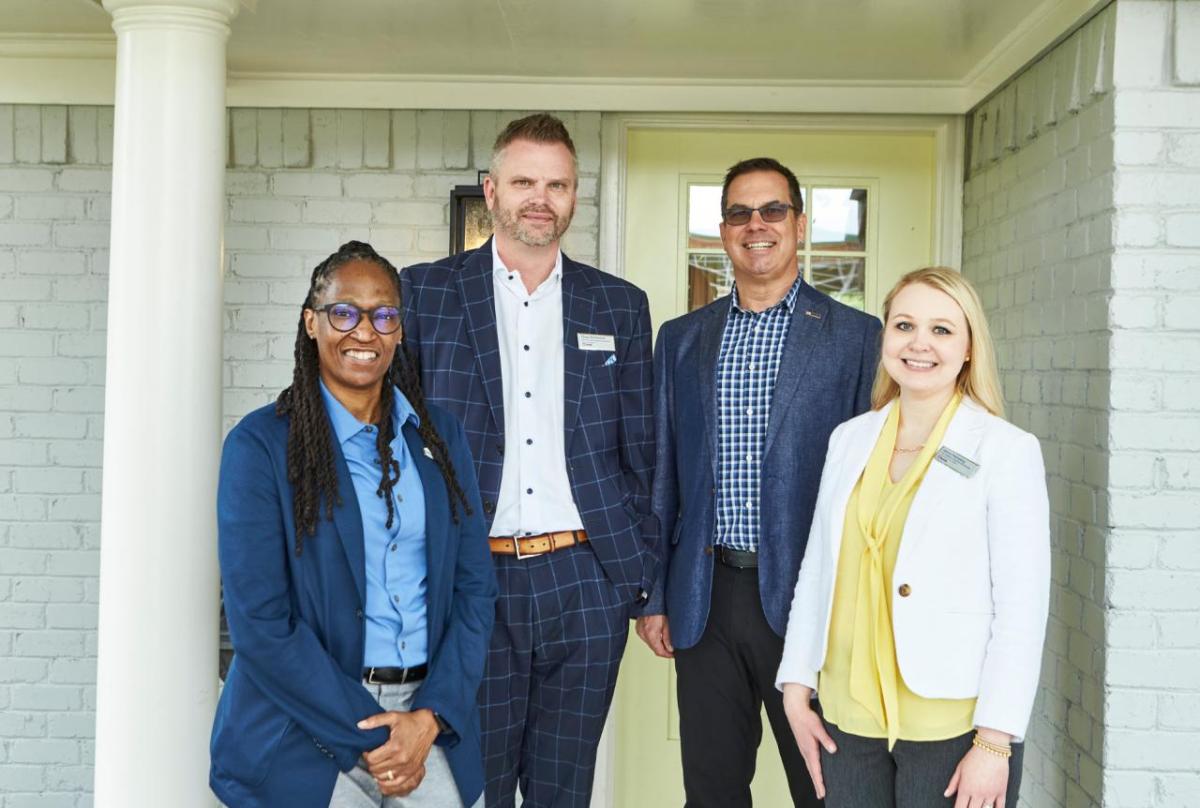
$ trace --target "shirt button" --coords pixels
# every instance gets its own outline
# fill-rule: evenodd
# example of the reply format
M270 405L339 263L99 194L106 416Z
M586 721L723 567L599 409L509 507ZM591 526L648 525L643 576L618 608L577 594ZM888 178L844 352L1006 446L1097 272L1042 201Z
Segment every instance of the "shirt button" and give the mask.
M397 544L393 543L390 547L390 550L393 552L397 550Z
M510 274L508 276L508 280L512 280L514 279L514 275Z
M746 413L748 415L753 415L753 408L747 408Z
M528 439L527 437L526 444L528 445L532 445L533 441L532 439Z
M753 507L753 501L751 500L747 500L746 504L746 508L748 509L752 509Z
M524 308L529 306L529 302L527 301L523 303Z
M525 397L528 398L530 398L532 394L528 391L525 392Z
M398 595L393 595L393 602L394 602L398 603L400 599Z
M753 462L753 454L751 453L747 453L746 457L746 461L749 462Z
M406 642L401 641L400 646L402 650L406 649Z
M533 493L533 489L531 488L527 488L527 494L531 494Z
M530 346L527 344L523 346L525 351L529 351L530 350Z
M370 425L368 425L364 427L364 431L368 432L369 433L374 432L374 427Z

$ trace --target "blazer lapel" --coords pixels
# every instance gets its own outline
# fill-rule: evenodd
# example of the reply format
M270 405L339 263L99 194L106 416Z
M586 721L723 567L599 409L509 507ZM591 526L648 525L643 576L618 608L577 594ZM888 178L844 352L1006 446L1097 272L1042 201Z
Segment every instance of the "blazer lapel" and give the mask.
M474 347L475 360L493 418L501 435L504 427L503 394L495 309L494 288L492 273L492 243L490 239L473 254L456 274L462 306L466 314L469 335Z
M712 478L717 480L718 444L718 414L717 377L721 343L729 313L730 297L720 298L723 304L710 305L705 312L706 316L701 321L699 337L695 345L694 354L685 357L685 367L694 368L698 375L694 385L703 410L705 438L711 463Z
M584 272L572 261L564 255L562 280L564 387L564 445L569 448L573 431L576 425L587 369L587 352L578 348L578 334L595 332L594 317L595 302L590 293L590 285Z
M441 579L435 572L442 570L446 551L446 536L449 513L448 497L440 469L430 456L425 454L426 448L416 427L407 420L401 430L415 468L421 480L425 503L425 538L427 569L427 604L438 602L435 597L440 596ZM432 632L435 621L430 617L429 624Z
M333 520L354 579L360 605L365 603L365 553L361 513L347 463L336 437L331 435L334 448L338 482L338 490L342 504L333 509Z
M934 513L946 511L945 501L955 489L951 483L960 475L935 458L931 463L913 499L905 525L901 549L918 541L925 533L925 525ZM971 399L964 398L948 426L941 445L973 460L977 460L979 447L986 425L986 412Z
M894 401L877 411L870 411L862 416L862 420L851 439L845 453L836 466L840 471L833 492L831 506L828 512L831 516L829 524L835 558L840 547L844 523L844 515L851 494L865 468L885 423L891 407L896 405Z
M782 355L772 398L763 455L769 452L782 427L789 406L797 391L806 371L815 341L819 338L828 314L828 300L810 293L811 287L801 281ZM821 379L815 379L811 382L818 385L826 382Z

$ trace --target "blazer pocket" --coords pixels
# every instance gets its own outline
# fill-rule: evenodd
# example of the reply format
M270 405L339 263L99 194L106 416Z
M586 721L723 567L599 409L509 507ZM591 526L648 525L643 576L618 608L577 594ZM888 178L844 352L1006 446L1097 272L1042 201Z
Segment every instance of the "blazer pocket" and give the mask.
M243 675L237 675L233 667L222 692L213 728L210 752L213 764L230 777L252 787L260 785L267 777L272 761L291 720L268 700L254 683Z

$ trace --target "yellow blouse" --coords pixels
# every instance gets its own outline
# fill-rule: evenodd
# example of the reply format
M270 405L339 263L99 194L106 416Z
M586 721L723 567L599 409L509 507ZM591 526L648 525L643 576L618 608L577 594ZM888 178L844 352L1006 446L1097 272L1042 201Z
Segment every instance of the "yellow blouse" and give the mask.
M896 659L890 607L893 574L906 518L914 497L962 397L956 394L946 407L913 464L899 481L892 483L889 470L899 424L899 403L894 404L862 475L852 493L847 506L835 584L827 657L819 677L818 688L825 719L845 732L865 737L889 739L889 750L898 739L917 741L947 740L972 730L975 699L927 699L913 693L903 682Z

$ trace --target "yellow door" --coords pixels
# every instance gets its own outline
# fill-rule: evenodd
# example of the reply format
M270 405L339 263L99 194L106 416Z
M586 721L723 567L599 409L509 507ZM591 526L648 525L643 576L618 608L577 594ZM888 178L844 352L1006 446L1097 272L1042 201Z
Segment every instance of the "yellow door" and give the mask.
M800 180L809 221L807 240L800 248L800 263L808 282L850 304L878 315L883 296L901 274L929 263L933 252L933 217L935 193L935 144L933 134L914 133L633 129L627 143L624 262L626 277L647 291L655 327L727 292L730 272L715 229L720 217L719 193L722 176L729 166L745 157L772 156L791 168ZM682 805L683 798L673 666L653 656L639 639L631 636L616 694L615 800L616 808L663 808ZM753 790L755 806L786 808L791 803L766 715Z

